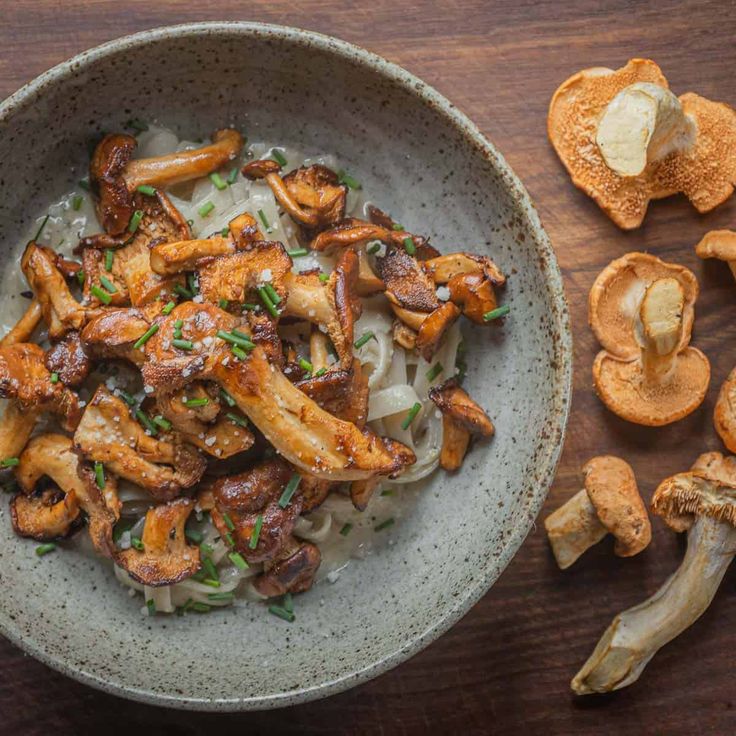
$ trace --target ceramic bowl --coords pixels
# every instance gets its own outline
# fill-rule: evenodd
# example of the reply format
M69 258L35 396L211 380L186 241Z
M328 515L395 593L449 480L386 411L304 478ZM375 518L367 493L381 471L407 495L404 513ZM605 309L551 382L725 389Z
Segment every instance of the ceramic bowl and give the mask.
M0 630L13 642L60 672L111 693L155 704L206 710L243 710L282 706L329 695L361 683L399 664L445 632L490 588L524 540L552 481L563 438L570 392L571 336L560 273L551 246L525 190L502 157L467 118L436 91L396 65L348 43L306 31L247 23L199 23L149 31L118 40L81 54L39 77L0 105L0 258L15 252L29 221L83 174L91 141L132 117L158 121L191 138L231 123L255 139L266 136L310 151L335 153L360 180L377 204L388 209L409 229L429 236L440 250L462 246L490 255L510 277L503 299L512 309L502 328L483 330L463 325L468 346L467 388L486 408L497 426L497 437L473 450L459 474L437 473L424 489L412 515L389 530L390 541L365 560L351 564L334 584L322 583L298 599L298 618L291 626L267 614L260 605L182 617L142 617L140 598L131 599L115 580L108 563L69 548L39 560L31 542L13 536L6 500L0 511Z

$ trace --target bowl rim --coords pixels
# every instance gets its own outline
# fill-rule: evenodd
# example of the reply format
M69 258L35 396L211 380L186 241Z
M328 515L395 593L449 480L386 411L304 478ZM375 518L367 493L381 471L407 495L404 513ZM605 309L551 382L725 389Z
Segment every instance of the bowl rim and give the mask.
M189 710L226 712L269 709L307 702L342 692L387 672L428 646L461 619L490 588L513 558L528 534L552 484L563 447L569 415L572 386L572 336L568 306L561 273L553 248L527 190L499 152L472 121L442 94L403 67L357 45L319 32L289 26L247 21L200 21L159 27L116 38L77 54L42 73L0 103L0 124L9 120L17 110L33 104L48 87L114 53L151 44L166 39L218 34L279 39L297 45L310 46L368 68L402 87L425 105L433 106L502 174L540 248L540 265L555 306L553 320L556 330L556 379L553 398L556 433L551 434L544 451L538 454L538 469L534 491L523 498L521 512L526 511L526 522L519 525L505 537L503 549L494 563L489 563L463 597L457 599L439 620L414 637L398 650L353 672L316 685L277 694L234 698L193 698L172 694L160 694L147 689L121 684L67 663L61 658L46 651L38 642L20 633L12 623L0 617L0 633L12 643L53 669L82 683L118 696L152 705Z

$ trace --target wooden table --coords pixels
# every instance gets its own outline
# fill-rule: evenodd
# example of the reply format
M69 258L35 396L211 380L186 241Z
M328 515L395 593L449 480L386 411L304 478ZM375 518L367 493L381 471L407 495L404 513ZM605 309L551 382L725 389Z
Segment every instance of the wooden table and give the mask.
M300 26L343 37L396 61L447 95L493 140L529 189L555 246L564 275L575 331L575 394L565 450L555 486L542 514L547 514L581 486L580 466L595 453L617 453L631 461L646 499L663 477L686 468L701 451L720 448L710 422L717 389L736 361L736 284L725 265L699 262L692 247L707 229L736 226L736 198L703 218L680 196L653 204L644 227L628 235L618 231L590 200L573 188L546 140L544 119L551 92L570 74L585 66L622 66L629 57L648 56L659 62L677 94L689 90L736 105L736 6L732 0L658 0L654 2L601 2L533 0L457 0L450 2L375 0L364 5L338 0L291 2L284 0L202 0L189 4L173 0L4 0L0 14L0 98L5 96L42 71L76 53L114 37L164 24L207 19L247 19ZM364 686L327 700L275 712L213 717L165 710L126 702L75 683L27 657L6 642L0 642L0 733L13 735L102 733L280 733L408 734L419 733L578 734L733 733L736 729L732 664L736 618L733 571L726 575L714 604L697 624L656 656L637 685L612 696L576 701L567 684L615 613L648 597L678 565L684 544L656 520L652 546L635 560L616 559L607 539L564 574L555 569L540 522L490 593L451 631L408 663ZM695 415L659 431L635 427L608 414L591 391L590 365L598 348L587 326L586 295L595 276L608 261L632 250L647 250L693 268L702 284L693 342L711 358L714 379L706 402Z

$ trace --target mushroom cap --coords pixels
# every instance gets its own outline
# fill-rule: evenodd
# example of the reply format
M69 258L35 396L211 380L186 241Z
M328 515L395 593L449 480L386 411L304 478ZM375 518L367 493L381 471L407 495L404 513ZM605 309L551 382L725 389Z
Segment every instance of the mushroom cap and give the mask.
M470 433L488 437L493 435L495 431L494 425L483 409L460 386L455 378L450 378L438 386L432 387L429 391L429 397L445 416L449 416L462 427Z
M647 253L633 252L611 262L597 277L589 294L589 323L602 347L612 355L622 359L632 360L638 356L641 349L635 332L640 306L648 287L658 279L675 278L684 289L685 302L682 317L682 336L678 350L684 348L690 341L694 316L694 305L699 293L698 281L692 271L680 265L666 262Z
M601 522L616 539L614 551L618 556L625 557L635 555L647 547L651 539L651 526L647 511L640 495L633 470L627 462L615 456L599 456L591 459L583 466L584 486L587 494Z
M672 373L661 382L644 382L643 377L643 368L640 360L622 360L602 350L598 355L593 366L593 377L596 392L609 410L627 421L646 426L663 426L679 420L691 413L703 402L710 380L710 365L706 356L696 348L688 347L674 360Z
M736 452L736 369L733 369L721 387L714 411L714 426L720 438L729 451Z
M696 246L696 254L702 259L713 258L729 262L736 261L736 231L728 230L715 230L707 233Z

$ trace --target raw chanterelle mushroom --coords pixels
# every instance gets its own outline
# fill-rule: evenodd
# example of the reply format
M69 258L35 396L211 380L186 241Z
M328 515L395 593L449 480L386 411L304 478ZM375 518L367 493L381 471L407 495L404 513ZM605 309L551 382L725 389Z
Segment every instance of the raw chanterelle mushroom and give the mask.
M722 386L717 400L714 412L714 426L722 441L728 450L732 452L736 452L736 369L733 369Z
M591 326L604 349L598 355L592 368L596 392L609 409L625 420L648 426L661 426L679 420L693 411L702 403L710 381L710 366L707 358L697 349L689 346L698 288L696 279L689 270L642 253L631 253L609 264L595 281L589 296L589 318Z
M726 262L729 266L735 278L736 276L736 231L726 230L715 230L707 233L696 246L696 253L700 258L705 259L713 258Z
M637 228L643 221L649 201L683 192L700 212L708 212L731 196L736 182L736 112L730 106L689 93L677 97L669 91L667 81L658 66L651 60L631 59L626 66L617 70L599 67L582 70L565 81L552 96L548 116L548 136L576 186L590 195L620 228Z
M571 685L576 694L602 693L622 688L636 681L649 661L659 649L688 628L709 606L736 551L736 466L733 457L724 458L718 452L700 456L690 472L681 473L663 481L657 489L652 500L652 510L659 515L676 531L688 531L687 551L680 567L649 600L619 614L604 633L590 657L573 679Z
M641 498L633 471L627 462L613 456L592 457L583 467L584 487L563 505L545 519L545 527L558 566L562 569L568 568L589 548L600 541L610 532L616 537L615 554L621 557L634 556L647 547L651 539L651 526L646 508Z

